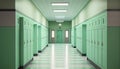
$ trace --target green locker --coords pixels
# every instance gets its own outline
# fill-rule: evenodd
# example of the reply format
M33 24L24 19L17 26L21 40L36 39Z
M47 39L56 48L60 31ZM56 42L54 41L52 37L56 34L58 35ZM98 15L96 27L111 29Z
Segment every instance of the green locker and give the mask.
M33 58L30 56L29 55L30 48L29 47L29 39L28 35L29 31L28 33L29 29L27 19L23 18L25 17L20 17L20 66L23 66Z
M91 53L92 49L91 51L92 46L91 48L92 44L91 43L91 36L92 38L91 33L91 28L88 29L90 29L89 32L89 51L90 49L89 53L89 55L90 53L89 58L92 59L92 55L91 57L92 51ZM89 25L90 27L90 24Z
M28 62L32 60L34 52L37 53L38 53L38 49L41 49L45 47L48 43L48 38L47 40L48 36L48 27L47 27L43 25L42 26L42 31L45 31L41 33L41 25L37 22L28 17L27 17L22 14L17 12L17 17L16 24L17 22L16 26L17 24L16 35L17 33L16 39L16 43L17 41L16 45L19 45L17 49L15 50L17 50L16 57L17 57L16 62L16 68L18 67L22 67L28 63ZM41 45L40 41L43 41ZM39 48L37 46L38 44ZM42 47L39 46L43 45L42 46ZM35 40L34 38L35 36ZM35 30L36 29L38 30ZM18 53L20 54L17 54Z
M87 39L86 43L87 47L87 58L89 59L98 66L102 69L111 69L115 68L116 69L120 69L119 63L120 65L119 58L119 47L120 45L119 40L120 42L119 36L120 32L119 34L120 27L118 26L119 27L108 26L107 22L108 20L107 12L105 11L106 12L102 12L99 14L81 23L76 27L76 42L77 48L81 51L83 50L82 47L83 42L80 41L82 41L81 38L81 33L84 33L81 30L81 25L86 24L87 26Z
M34 33L33 37L34 41L33 39L33 54L36 55L38 54L38 33L37 35L38 31L37 33L38 29L37 24L34 24L33 27L33 33L34 31L33 35Z
M81 36L82 40L81 42L84 44L82 44L82 48L83 52L82 53L86 55L86 48L87 50L86 45L86 34L87 36L86 32L87 34L86 24L83 24L82 27L82 31L81 29L82 33L82 38Z
M86 30L86 24L78 24L80 25L76 26L76 45L77 49L81 52L82 55L86 55L86 32L87 28Z
M98 49L97 51L97 29L95 27L95 33L94 31L95 37L94 41L95 53L95 63L97 63L97 57L98 59L97 53Z
M76 48L76 28L74 26L74 45Z
M90 59L90 32L89 28L90 29L88 24L87 29L88 27L87 36L88 40L87 47L87 55Z
M33 22L31 20L31 25L30 26L31 32L30 30L31 35L30 40L31 38L30 43L31 41L30 46L31 46L30 51L31 49L30 53L31 59L33 56Z
M42 50L47 46L48 42L48 31L47 27L46 27L43 25L41 25L41 31L45 31L43 32L41 32L41 50Z
M105 33L107 33L106 28L107 28L106 23L108 23L104 21L106 20L105 14L101 14L100 16L97 16L93 18L90 20L88 20L89 24L88 22L87 26L90 31L90 34L88 30L87 32L87 39L89 40L90 38L90 43L89 41L87 42L91 44L86 44L91 46L86 46L88 47L87 50L87 55L88 53L87 57L91 60L101 68L104 69L108 69L106 68L107 66L107 60L106 62L107 57L106 54L107 56L106 52L107 48L106 50L107 39L106 41L107 36L106 38L107 34Z
M102 67L103 69L107 69L107 28L105 27L103 29L103 45L102 43L103 49L103 57L101 58L103 58L102 62L103 60ZM107 25L103 25L105 26Z
M38 51L41 52L41 26L39 24L38 29Z

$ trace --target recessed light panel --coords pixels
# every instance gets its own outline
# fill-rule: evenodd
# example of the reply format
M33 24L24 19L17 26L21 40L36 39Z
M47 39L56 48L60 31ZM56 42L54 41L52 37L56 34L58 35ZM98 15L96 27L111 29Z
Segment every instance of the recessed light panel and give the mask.
M56 20L56 22L60 23L64 22L64 20Z
M60 19L62 19L66 17L64 16L55 16L55 18Z
M53 12L67 12L67 10L53 10Z
M66 2L55 2L50 5L54 6L66 6L70 5Z

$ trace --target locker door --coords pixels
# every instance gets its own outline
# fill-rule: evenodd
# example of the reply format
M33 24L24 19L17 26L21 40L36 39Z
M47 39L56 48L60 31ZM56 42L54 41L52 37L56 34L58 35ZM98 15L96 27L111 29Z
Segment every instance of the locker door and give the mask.
M76 48L76 35L77 31L76 33L76 27L74 27L74 45Z
M24 31L25 29L24 34L25 38L24 36L26 42L26 46L24 48L26 49L24 50L25 56L25 65L28 61L28 49L29 51L28 46L28 42L29 44L28 37L28 24L26 19L25 22Z
M31 31L30 34L31 32L31 60L33 56L33 24L31 24L31 29L30 27Z
M102 63L102 68L105 69L107 69L107 28L106 23L107 19L105 19L105 17L101 20L103 20L103 26L102 33L103 31L103 36L101 37L103 37L102 41L103 39L102 44L102 49L103 47L102 52L102 61L101 65Z
M92 61L92 34L91 25L90 28L90 58Z
M94 42L95 48L95 63L97 63L97 56L98 58L97 54L97 50L98 52L97 47L97 29L95 29L95 38Z
M28 42L27 45L28 43L27 47L28 51L27 52L28 56L26 57L28 57L27 62L30 60L30 35L31 37L30 30L30 22L28 20L27 25L27 38Z
M26 51L27 47L26 49L26 44L27 42L25 34L26 34L26 23L23 17L18 18L20 19L20 33L19 31L20 35L19 34L20 38L20 66L23 66L26 62L26 55L27 55L25 51Z
M97 47L96 43L97 39L97 26L96 28L97 24L96 22L95 27L94 36L94 38L95 36L94 41L95 53L95 63L97 63Z
M37 40L38 42L37 37L37 24L34 24L33 33L34 31L33 35L34 33L33 38L34 39L33 46L33 51L34 55L36 55L38 51L37 48L38 50Z
M89 45L90 45L89 42L89 22L87 25L87 53L86 54L89 59L89 48L90 50Z
M91 28L91 57L94 63L94 47L93 43L94 39L94 33L93 26L91 26L92 30Z
M95 43L94 45L95 37L95 22L93 22L92 26L93 24L93 42L92 40L93 48L93 59L95 63Z
M90 30L88 30L88 31L87 35L88 33L87 38L88 38L87 49L88 53L87 51L88 58L90 58Z
M82 33L81 37L82 39L81 43L84 43L82 44L83 54L86 54L87 47L86 46L86 42L87 44L86 39L86 34L87 36L86 31L86 25L83 25L81 31Z
M97 50L97 61L96 59L97 62L96 63L99 67L99 60L100 56L99 55L100 51L99 47L100 35L100 31L99 27L100 25L98 21L97 24L97 38L96 42Z
M87 41L89 41L88 34L88 23L87 26L87 37L86 35L87 39L86 37L87 40L86 45L87 49L86 52L87 58L89 55L88 56L89 49L88 51L89 47L88 49L89 42Z
M42 27L38 26L38 50L41 51L41 28Z
M24 40L23 37L23 24L22 26L23 22L23 17L19 17L20 27L20 32L19 30L20 36L19 34L20 38L19 40L20 44L20 51L19 49L20 55L20 66L24 65L23 64L23 50L24 52L23 47L25 41L22 40Z

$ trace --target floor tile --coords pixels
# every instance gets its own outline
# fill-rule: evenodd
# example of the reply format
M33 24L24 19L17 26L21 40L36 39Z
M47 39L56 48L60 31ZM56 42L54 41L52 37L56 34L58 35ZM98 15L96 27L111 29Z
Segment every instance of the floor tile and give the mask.
M80 55L76 49L77 48L73 48L70 44L49 44L49 45L43 52L38 54L38 56L35 56L33 61L25 68L27 69L96 69L87 61L86 57Z

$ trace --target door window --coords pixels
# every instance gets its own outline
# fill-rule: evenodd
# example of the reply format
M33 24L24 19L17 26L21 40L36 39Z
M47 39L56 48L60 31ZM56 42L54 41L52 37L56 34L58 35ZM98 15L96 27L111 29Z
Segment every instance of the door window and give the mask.
M52 38L55 38L55 32L56 31L52 30L52 35L51 33Z
M65 37L68 38L69 36L69 31L67 31L69 30L65 31Z

